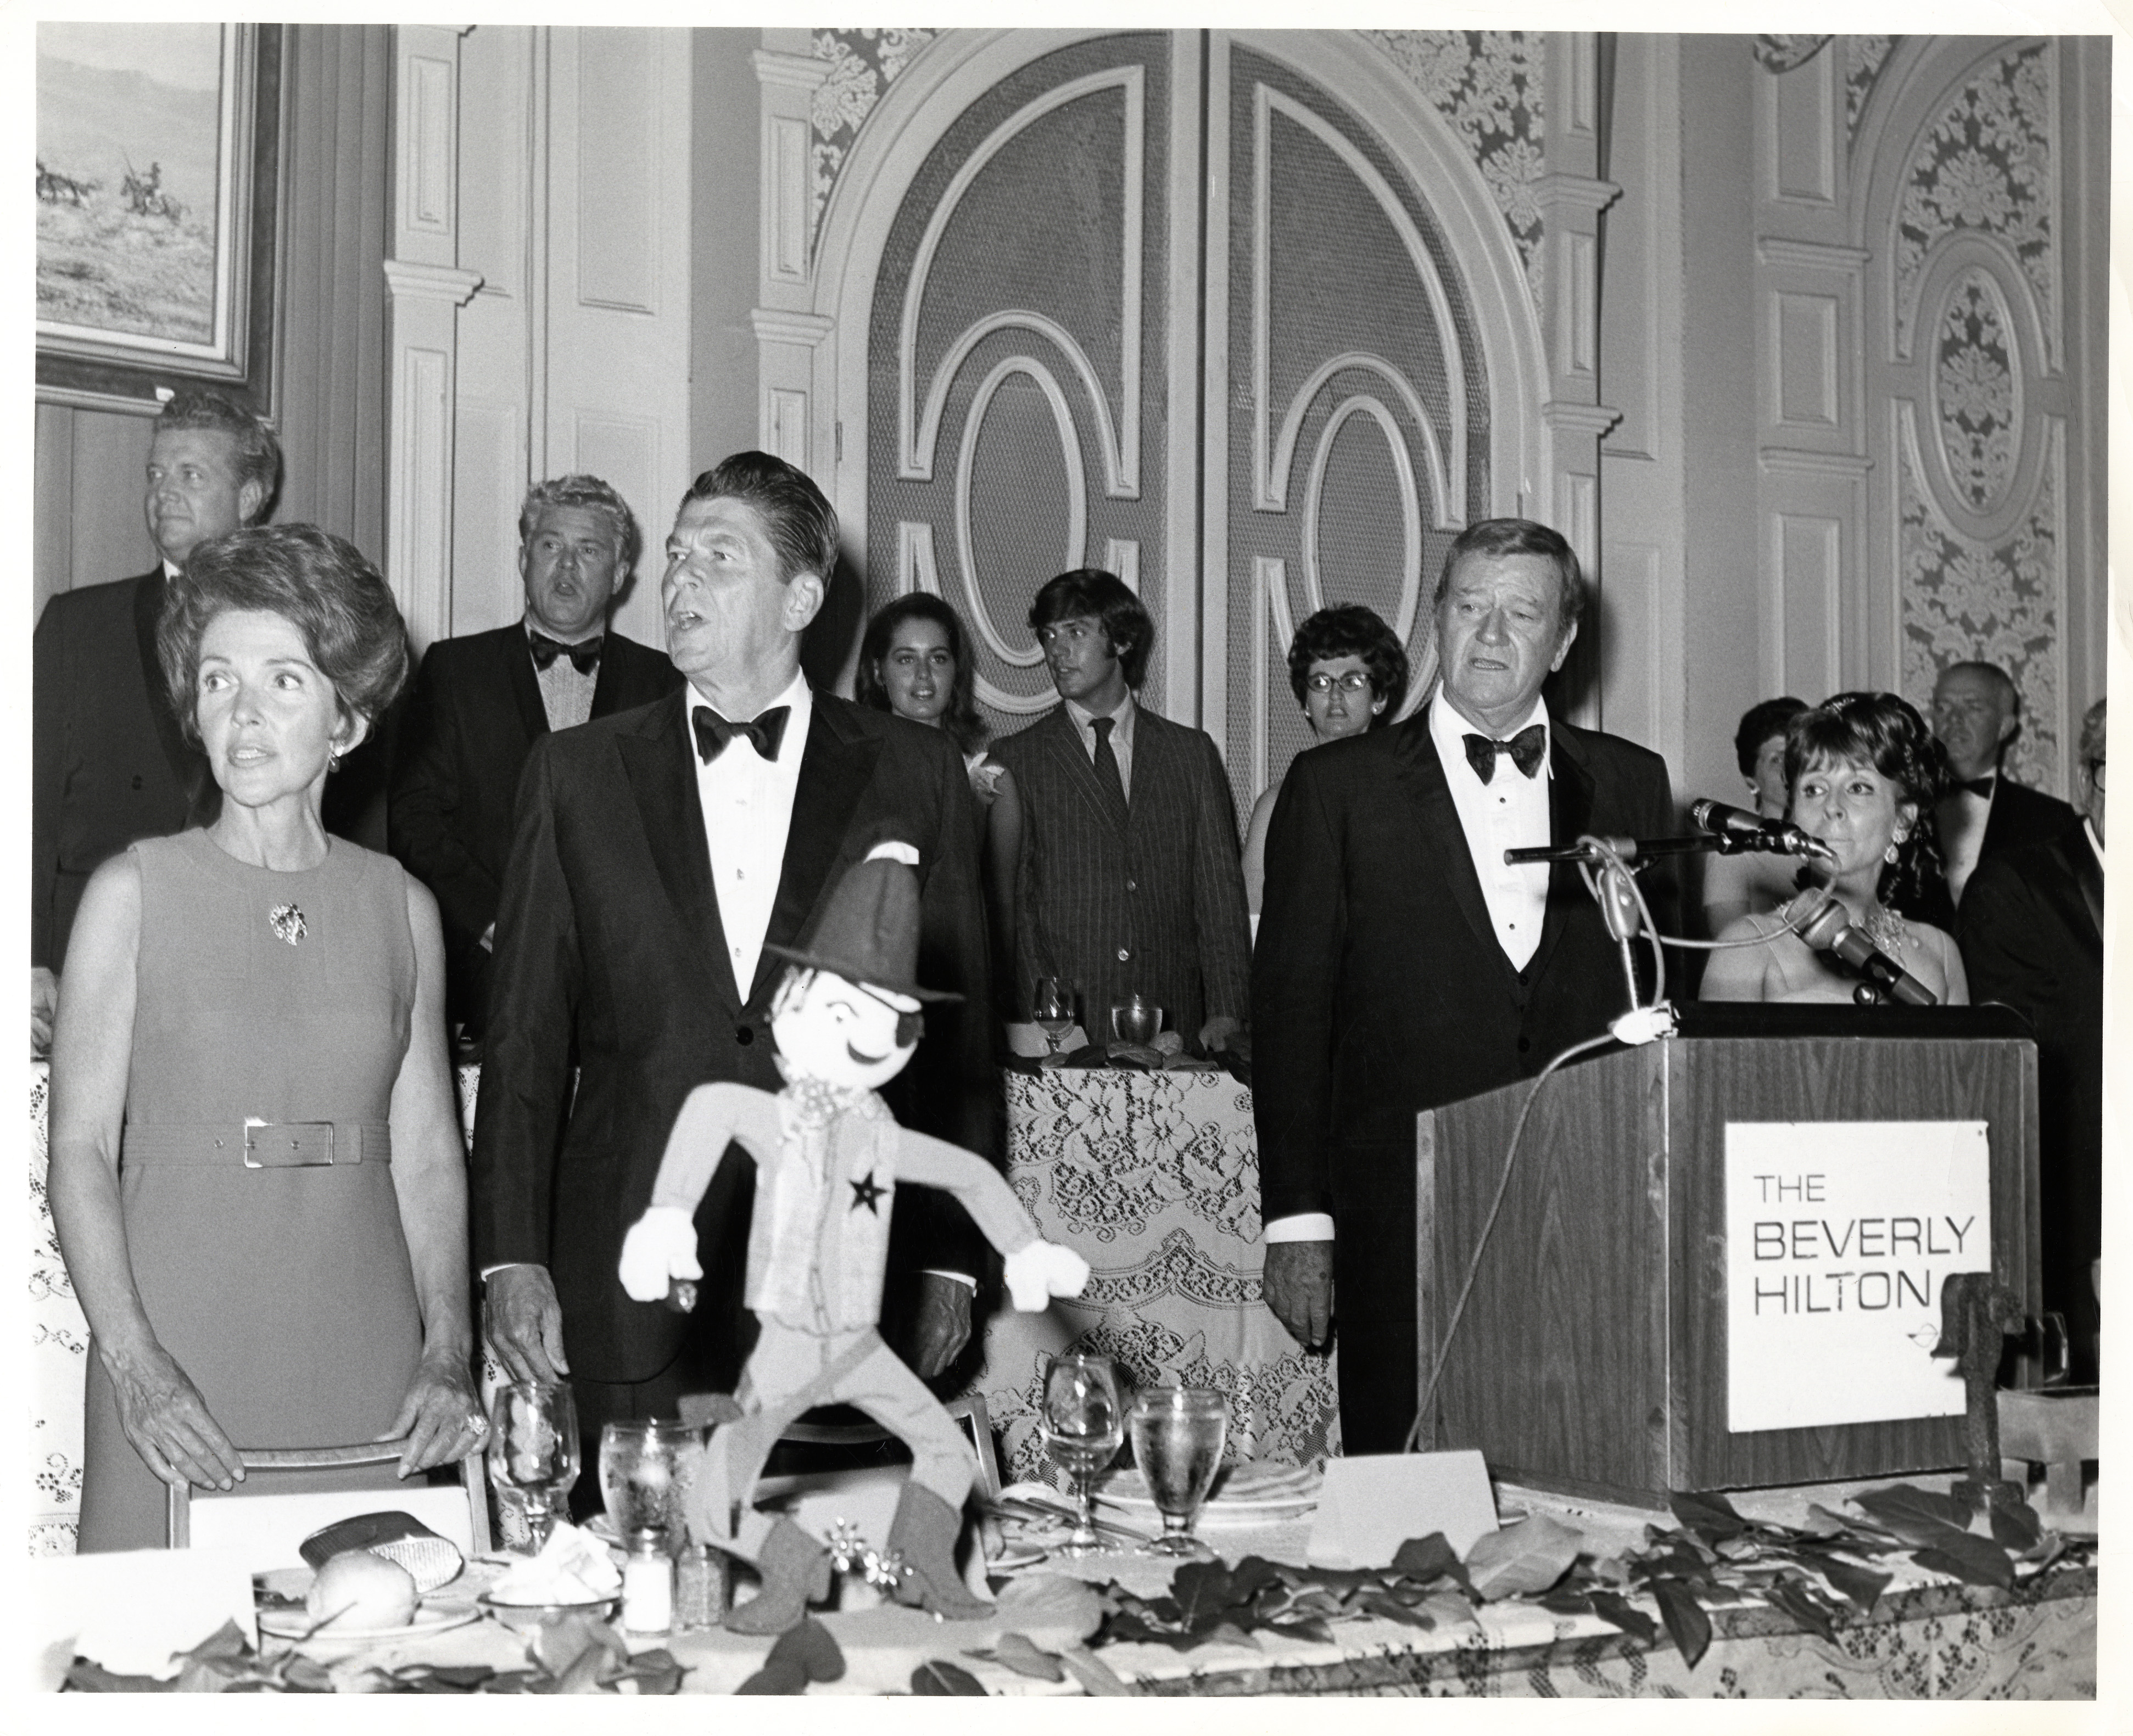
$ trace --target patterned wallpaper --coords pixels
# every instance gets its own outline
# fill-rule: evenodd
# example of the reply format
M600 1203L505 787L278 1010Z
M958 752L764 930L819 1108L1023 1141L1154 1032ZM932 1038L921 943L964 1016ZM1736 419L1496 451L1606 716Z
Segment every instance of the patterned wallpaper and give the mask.
M1367 31L1361 33L1381 49L1456 131L1476 161L1518 248L1537 311L1543 306L1542 212L1537 189L1545 170L1543 118L1544 36L1539 33L1436 31Z
M1857 127L1884 63L1898 38L1891 36L1862 35L1845 36L1847 123L1848 137L1856 137Z
M1999 56L1959 89L1919 137L1897 212L1893 241L1898 348L1918 357L1929 385L1915 411L1918 445L1902 450L1898 480L1904 691L1918 702L1929 698L1936 671L1950 661L1977 657L2007 669L2022 696L2025 724L2008 762L2021 781L2063 789L2058 716L2064 659L2059 637L2064 589L2062 488L2058 435L2011 532L1989 545L1956 529L1952 517L1996 517L2006 507L2025 442L2047 437L2022 403L2021 360L2005 296L2027 287L2034 296L2049 340L2059 329L2054 154L2058 116L2050 50L2039 44ZM1963 230L1996 237L2013 253L2021 276L2009 281L1976 267L1958 274L1930 306L1914 307L1927 253L1942 238Z
M928 29L871 28L816 31L811 45L813 57L829 62L831 70L813 96L811 112L812 199L811 252L818 236L824 209L859 127L890 84L937 32Z

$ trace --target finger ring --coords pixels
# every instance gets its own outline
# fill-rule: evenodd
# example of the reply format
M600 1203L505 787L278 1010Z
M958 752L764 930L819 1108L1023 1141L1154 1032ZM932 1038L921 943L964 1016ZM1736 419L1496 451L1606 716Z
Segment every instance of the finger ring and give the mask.
M467 1417L464 1425L469 1433L477 1435L485 1433L489 1427L488 1420L479 1413L473 1413Z

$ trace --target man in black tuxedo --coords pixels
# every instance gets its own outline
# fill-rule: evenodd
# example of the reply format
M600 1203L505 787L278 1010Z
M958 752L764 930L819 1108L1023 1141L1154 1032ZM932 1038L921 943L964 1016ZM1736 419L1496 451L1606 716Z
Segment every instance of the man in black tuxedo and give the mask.
M946 735L809 690L799 665L801 637L820 608L837 552L835 515L811 480L774 456L744 452L696 478L668 539L662 590L670 656L689 684L680 695L537 740L524 769L497 921L487 1040L473 1152L473 1238L487 1285L488 1338L515 1378L571 1378L588 1445L607 1418L675 1415L681 1393L730 1390L754 1334L740 1300L754 1177L751 1164L727 1163L696 1211L705 1280L693 1315L629 1300L617 1276L624 1233L646 1207L671 1128L691 1089L712 1080L780 1089L768 1015L782 968L768 947L794 945L843 872L887 834L919 849L922 976L964 1000L929 1007L918 1054L888 1095L899 1121L999 1161L1004 1116L991 1053L986 949L972 796L961 759ZM917 1293L915 1365L929 1376L950 1362L968 1336L975 1233L957 1208L920 1188L903 1188L891 1229L889 1303Z
M388 817L391 852L437 897L445 931L450 1016L476 1038L484 1030L498 902L512 838L513 805L522 768L534 742L544 734L647 703L678 689L683 680L665 654L608 629L607 618L635 565L640 541L633 513L604 480L580 474L541 483L529 491L519 514L518 565L527 599L522 620L503 628L436 642L424 655L401 733Z
M55 594L43 609L33 637L33 762L31 888L32 1044L40 1053L49 1040L71 922L89 877L103 861L138 840L210 822L219 810L219 793L202 752L183 737L156 652L155 632L166 589L197 545L266 517L279 483L282 451L271 429L238 404L215 392L189 389L175 394L158 414L147 464L144 511L159 564L141 576Z
M2098 700L2085 715L2079 740L2079 786L2086 814L2046 839L2004 849L1979 863L1959 910L1957 934L1974 1002L1999 1001L2025 1014L2038 1044L2044 1302L2066 1316L2071 1335L2074 1379L2084 1383L2096 1379L2097 1307L2090 1265L2100 1252L2101 1214L2106 701Z
M1649 836L1671 831L1675 816L1664 762L1625 741L1554 720L1539 694L1575 639L1583 593L1576 556L1557 531L1527 520L1497 518L1469 527L1448 551L1434 597L1442 686L1429 704L1400 724L1314 748L1293 762L1271 820L1252 988L1267 1303L1298 1341L1316 1347L1340 1326L1341 1421L1348 1452L1399 1451L1417 1409L1414 1195L1416 1113L1532 1075L1568 1045L1601 1034L1626 1004L1617 950L1572 865L1506 867L1506 849L1568 844L1583 834ZM1673 931L1672 881L1654 871L1645 887L1657 921ZM1498 1248L1491 1258L1518 1260L1530 1251Z
M1943 858L1943 874L1951 898L1959 909L1971 876L1982 862L2003 850L2053 839L2075 823L2077 816L2068 804L2013 781L2001 770L2001 761L2020 729L2020 696L2010 676L1993 664L1970 661L1949 666L1938 676L1933 695L1934 728L1950 764L1951 784L1937 807L1937 819Z

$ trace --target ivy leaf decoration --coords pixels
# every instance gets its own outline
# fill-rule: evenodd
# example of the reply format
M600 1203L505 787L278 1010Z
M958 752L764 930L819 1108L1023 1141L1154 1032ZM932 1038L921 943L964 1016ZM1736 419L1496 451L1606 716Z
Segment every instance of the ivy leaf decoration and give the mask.
M1837 1643L1836 1612L1813 1592L1803 1578L1787 1576L1765 1588L1764 1597L1804 1627L1832 1643Z
M1065 1672L1060 1658L1038 1647L1031 1639L1017 1630L1002 1633L993 1648L993 1659L1018 1674L1056 1683L1064 1681Z
M1649 1581L1649 1588L1658 1604L1661 1617L1687 1667L1692 1671L1709 1647L1712 1631L1709 1617L1688 1585L1678 1579L1661 1576Z
M1648 1647L1656 1644L1659 1634L1658 1624L1617 1593L1596 1589L1589 1594L1591 1612Z
M1583 1533L1543 1514L1538 1514L1480 1538L1468 1551L1466 1565L1476 1595L1486 1600L1546 1591L1568 1570L1584 1544Z
M1668 1492L1669 1507L1682 1526L1712 1544L1741 1535L1750 1529L1750 1524L1719 1492Z
M1425 1582L1447 1576L1464 1584L1467 1582L1467 1572L1442 1533L1439 1531L1421 1539L1411 1539L1403 1541L1390 1563L1394 1571L1405 1577Z
M1914 1552L1913 1560L1922 1567L1962 1579L1969 1584L2007 1589L2013 1585L2013 1565L2005 1551L1991 1539L1952 1530L1943 1541Z
M2019 1556L2038 1546L2043 1531L2041 1521L2034 1508L2025 1501L2010 1507L1993 1506L1989 1512L1992 1536L2008 1551Z
M986 1690L969 1671L946 1660L929 1660L914 1670L910 1679L911 1690L916 1695L965 1697L988 1697Z
M1827 1551L1802 1549L1796 1552L1803 1564L1822 1574L1834 1589L1863 1614L1869 1614L1893 1576L1844 1560Z
M1177 1566L1173 1575L1171 1596L1177 1609L1179 1620L1193 1628L1219 1618L1235 1599L1232 1574L1224 1563L1217 1560L1210 1561L1192 1560Z

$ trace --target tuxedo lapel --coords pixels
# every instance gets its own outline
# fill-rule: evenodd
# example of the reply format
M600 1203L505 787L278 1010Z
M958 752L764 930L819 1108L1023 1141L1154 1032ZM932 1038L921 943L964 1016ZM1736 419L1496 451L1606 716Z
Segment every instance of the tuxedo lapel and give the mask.
M670 902L699 948L700 979L729 1012L739 1012L724 932L713 888L699 791L694 772L694 745L682 726L683 708L677 701L652 707L641 731L619 737L619 747L654 863Z
M607 632L604 651L597 667L596 680L589 715L597 719L629 707L631 702L620 692L625 684L624 656L615 650L620 637L610 628ZM530 661L530 656L522 661Z
M883 747L880 740L854 728L834 698L816 695L811 723L802 760L778 892L749 997L751 1005L763 995L773 973L784 966L768 950L769 945L796 945L821 902L853 817Z
M1399 783L1413 807L1425 854L1434 857L1437 873L1477 940L1510 971L1485 903L1463 828L1442 764L1430 733L1427 705L1402 728L1408 731L1397 758Z
M2078 826L2063 835L2057 846L2068 861L2068 868L2093 926L2092 940L2100 950L2102 942L2105 887L2102 866L2088 842L2085 830Z
M1558 847L1571 844L1589 830L1594 801L1593 780L1582 754L1560 724L1551 719L1550 844ZM1541 939L1531 964L1529 980L1537 980L1544 972L1571 911L1588 896L1576 864L1558 862L1551 867L1548 898Z
M549 726L523 626L514 626L503 630L497 647L505 680L529 744L548 731ZM597 715L597 688L595 704Z

